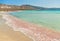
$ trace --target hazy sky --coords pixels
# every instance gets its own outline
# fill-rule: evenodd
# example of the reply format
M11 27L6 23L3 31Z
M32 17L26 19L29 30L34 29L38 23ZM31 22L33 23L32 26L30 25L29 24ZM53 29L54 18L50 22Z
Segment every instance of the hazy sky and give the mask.
M28 4L37 6L46 7L51 7L60 8L60 0L0 0L0 3L7 4L17 5Z

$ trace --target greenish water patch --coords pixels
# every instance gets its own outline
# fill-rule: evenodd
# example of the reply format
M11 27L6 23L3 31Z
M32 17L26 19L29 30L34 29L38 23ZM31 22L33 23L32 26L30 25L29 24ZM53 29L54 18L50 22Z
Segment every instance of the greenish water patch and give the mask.
M60 31L60 11L31 11L27 10L29 11L16 12L11 13L11 15L15 16L16 17L24 20L29 22L41 25L48 27L51 29L53 29L57 31Z

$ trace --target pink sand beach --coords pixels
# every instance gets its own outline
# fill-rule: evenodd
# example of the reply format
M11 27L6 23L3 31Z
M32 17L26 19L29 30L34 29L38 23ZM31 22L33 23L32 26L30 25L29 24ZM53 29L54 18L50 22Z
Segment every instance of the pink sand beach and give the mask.
M60 41L60 32L57 32L53 30L47 28L43 28L43 26L38 26L38 25L27 22L24 21L13 16L8 14L3 14L2 17L3 15L3 19L7 22L5 22L8 26L13 28L14 31L19 31L23 33L25 35L32 39L34 40L32 41Z
M0 41L33 41L33 40L21 32L19 31L15 31L11 28L13 27L11 27L6 24L6 20L4 20L2 16L4 15L4 14L0 12ZM5 12L4 11L4 13L5 13Z

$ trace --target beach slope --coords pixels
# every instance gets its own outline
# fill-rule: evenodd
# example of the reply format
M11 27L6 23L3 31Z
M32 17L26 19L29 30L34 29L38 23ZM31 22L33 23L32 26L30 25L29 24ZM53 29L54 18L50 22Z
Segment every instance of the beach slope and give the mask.
M26 22L13 16L6 14L4 16L3 14L3 19L6 20L6 24L9 24L7 25L11 27L16 31L20 31L26 35L27 36L31 38L35 41L60 41L60 33L58 32L56 32L50 29L44 28L42 27L44 26L40 26L27 22Z
M22 32L19 31L15 31L11 28L13 27L10 27L6 24L4 18L3 20L2 15L5 15L0 13L0 41L32 41L32 39L22 33Z

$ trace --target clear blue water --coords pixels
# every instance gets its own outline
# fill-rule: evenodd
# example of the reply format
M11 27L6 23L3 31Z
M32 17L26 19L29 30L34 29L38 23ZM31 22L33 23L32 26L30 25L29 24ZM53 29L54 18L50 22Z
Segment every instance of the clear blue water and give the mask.
M60 31L60 11L32 11L34 10L30 11L29 10L27 11L15 12L14 12L10 14L20 19L22 19L26 21L40 25L42 25L48 28L53 29L57 31Z

